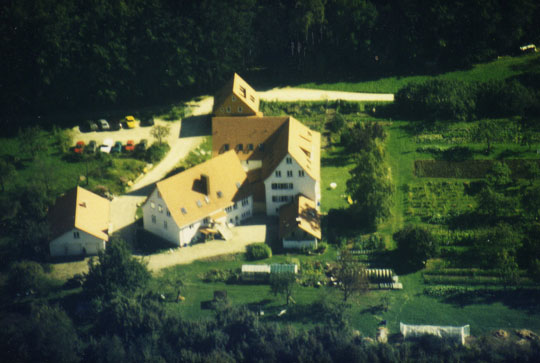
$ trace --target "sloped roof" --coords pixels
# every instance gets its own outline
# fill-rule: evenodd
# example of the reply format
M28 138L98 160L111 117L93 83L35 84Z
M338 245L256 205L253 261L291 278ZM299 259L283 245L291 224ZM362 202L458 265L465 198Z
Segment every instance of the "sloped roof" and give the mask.
M320 153L321 137L320 133L310 129L291 116L284 127L278 130L270 142L272 151L267 153L265 159L263 159L263 178L266 179L275 169L287 154L288 154L302 167L307 174L315 180L320 180Z
M212 118L212 156L214 157L220 154L223 150L223 145L228 144L231 150L236 148L238 144L242 144L244 150L238 153L239 160L262 160L267 152L273 148L267 143L278 129L289 120L289 116L269 117L247 116L249 117L216 117ZM253 145L253 151L248 150L248 144ZM264 145L262 151L259 147L260 143Z
M238 152L239 160L263 160L263 165L262 175L263 179L269 176L287 154L290 154L309 176L316 180L320 180L320 153L321 137L320 133L312 130L291 116L282 116L272 117L264 116L254 117L213 117L212 122L212 153L213 157L223 152L223 145L228 144L231 150L236 148L238 144L242 144L243 150ZM264 144L263 150L259 149L259 144ZM249 144L253 145L253 150L248 149Z
M279 232L282 238L290 234L295 228L299 228L314 237L321 239L320 215L316 208L315 202L308 198L300 194L294 198L293 202L282 207L279 212L280 225Z
M106 199L83 188L78 186L57 199L54 205L49 212L48 217L51 227L52 237L56 238L69 231L76 228L100 239L108 241L108 233L110 217L110 202Z
M233 94L239 99L243 101L249 109L255 113L259 112L259 106L260 100L258 95L256 91L244 80L235 72L232 79L225 84L216 94L214 97L213 113L215 113L219 106L223 104L223 103L229 95Z
M234 202L249 195L249 190L246 172L243 169L239 160L234 151L229 151L205 162L175 175L157 183L157 188L178 227L182 227L209 216L229 206Z

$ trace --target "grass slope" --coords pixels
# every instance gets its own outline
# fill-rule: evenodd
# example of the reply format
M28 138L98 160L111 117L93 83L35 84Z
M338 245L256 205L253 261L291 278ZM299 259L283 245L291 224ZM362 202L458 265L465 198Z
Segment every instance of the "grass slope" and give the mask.
M319 83L313 82L300 84L295 87L354 92L381 93L395 93L401 88L410 83L418 83L434 79L473 81L503 80L537 68L536 64L540 56L534 54L518 57L502 57L489 63L479 64L474 66L470 69L456 71L435 75L392 76L375 80L363 81L353 81L325 83Z

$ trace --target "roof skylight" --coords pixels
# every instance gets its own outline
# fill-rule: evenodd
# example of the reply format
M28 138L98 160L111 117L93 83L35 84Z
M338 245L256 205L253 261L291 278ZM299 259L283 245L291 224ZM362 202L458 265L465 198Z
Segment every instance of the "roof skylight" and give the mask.
M185 214L183 215L187 214L187 210L183 207L181 209L182 214Z

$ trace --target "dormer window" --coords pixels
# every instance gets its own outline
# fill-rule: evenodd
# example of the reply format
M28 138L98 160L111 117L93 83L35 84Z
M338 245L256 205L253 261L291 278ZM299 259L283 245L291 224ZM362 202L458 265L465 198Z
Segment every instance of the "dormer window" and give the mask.
M243 144L238 144L237 146L237 150L240 151L244 150L243 149Z
M236 101L236 97L237 96L233 95L232 94L231 99L234 103Z
M231 107L229 106L227 106L226 111L227 113L231 113Z
M241 185L240 182L236 182L236 185L237 189L240 189Z
M243 112L243 107L242 106L238 106L237 110L238 110L239 113Z
M254 145L252 144L248 144L247 148L248 148L249 151L253 151L254 149Z
M229 144L224 144L223 147L224 151L228 151L229 149Z
M260 151L264 151L264 144L262 143L261 142L258 146L258 148Z
M187 214L187 210L183 207L181 209L182 214L185 215Z
M222 191L217 191L217 196L218 198L222 198L223 194L222 195Z
M246 95L246 90L243 86L239 86L239 89L241 94L245 99Z
M203 207L202 206L202 202L199 200L197 200L196 203L199 208Z

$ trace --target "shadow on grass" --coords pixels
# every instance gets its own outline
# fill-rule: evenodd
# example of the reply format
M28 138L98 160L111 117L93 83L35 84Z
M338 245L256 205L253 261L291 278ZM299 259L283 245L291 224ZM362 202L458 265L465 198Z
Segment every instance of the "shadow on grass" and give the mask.
M446 298L442 301L461 307L477 304L486 304L501 303L510 308L525 311L530 314L540 313L540 304L537 302L540 301L540 290L536 289L519 289L497 290L478 289L467 292L461 293Z
M182 120L181 128L179 138L186 138L204 136L211 136L211 117L208 115L201 115L199 116L190 116Z

